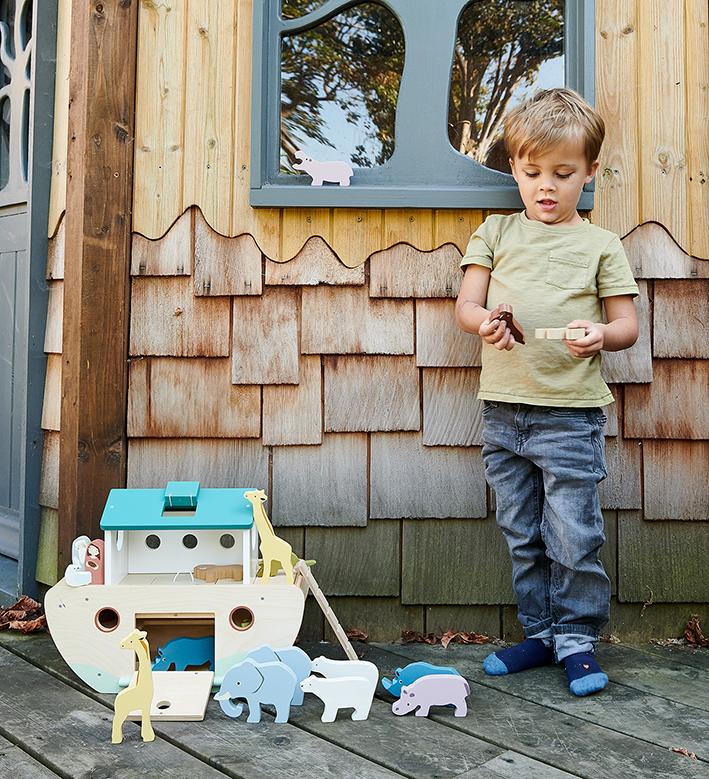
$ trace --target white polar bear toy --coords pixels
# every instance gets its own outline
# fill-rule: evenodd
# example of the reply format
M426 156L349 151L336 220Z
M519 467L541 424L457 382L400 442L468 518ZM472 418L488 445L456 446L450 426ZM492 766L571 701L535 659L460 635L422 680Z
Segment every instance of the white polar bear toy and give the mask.
M314 694L324 702L324 710L320 720L324 723L334 722L340 708L354 708L351 719L355 721L366 720L371 707L374 691L374 687L369 679L361 677L352 677L324 678L311 675L300 683L302 691Z
M301 161L293 164L293 169L303 171L312 177L311 186L322 186L324 181L336 183L342 186L349 186L353 171L350 165L342 161L319 161L315 160L302 151L296 151L295 156Z
M312 661L311 670L315 673L320 674L328 678L351 677L359 677L366 678L372 685L373 690L376 689L379 679L379 673L375 664L367 661L334 660L321 656Z

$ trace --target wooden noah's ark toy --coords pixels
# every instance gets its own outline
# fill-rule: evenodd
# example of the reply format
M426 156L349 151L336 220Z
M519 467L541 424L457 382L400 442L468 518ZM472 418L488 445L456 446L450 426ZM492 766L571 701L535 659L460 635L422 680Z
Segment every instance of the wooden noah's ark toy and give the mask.
M264 491L247 489L201 489L197 482L172 482L164 489L112 489L99 524L105 535L102 544L82 537L75 541L73 560L65 576L46 594L45 609L51 635L61 655L76 674L99 693L115 693L127 686L135 670L135 659L120 648L120 638L135 628L146 632L153 662L158 649L177 638L214 638L214 684L218 686L227 670L259 645L292 646L301 625L306 591L293 581L290 547L275 535L262 504L267 499ZM171 687L177 689L182 675L188 680L195 670L170 672ZM257 579L259 536L263 555L269 563ZM91 582L102 579L104 583L89 583L89 578L80 575L89 562L92 571ZM299 573L294 581L303 582Z

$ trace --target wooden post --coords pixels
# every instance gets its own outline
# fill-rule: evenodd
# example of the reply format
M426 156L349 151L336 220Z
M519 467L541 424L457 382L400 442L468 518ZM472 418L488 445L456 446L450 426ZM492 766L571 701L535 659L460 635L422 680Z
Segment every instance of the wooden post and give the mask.
M72 0L66 210L66 240L59 490L59 575L70 560L71 541L82 533L94 538L98 535L100 517L109 489L126 485L127 350L128 346L132 186L134 149L134 114L138 4L136 0Z

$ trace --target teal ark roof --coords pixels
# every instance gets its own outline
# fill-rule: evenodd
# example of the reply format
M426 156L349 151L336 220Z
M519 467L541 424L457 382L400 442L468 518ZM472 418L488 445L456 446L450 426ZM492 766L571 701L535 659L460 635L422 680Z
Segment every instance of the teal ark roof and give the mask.
M257 488L210 488L200 489L199 482L170 482L165 489L111 489L102 516L100 526L102 530L172 530L249 529L253 523L252 507L243 494Z

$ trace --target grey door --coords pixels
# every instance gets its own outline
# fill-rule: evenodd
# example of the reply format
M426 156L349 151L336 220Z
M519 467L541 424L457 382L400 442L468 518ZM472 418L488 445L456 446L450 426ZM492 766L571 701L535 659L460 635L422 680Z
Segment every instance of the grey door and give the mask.
M30 237L28 206L29 180L28 174L31 41L33 3L29 0L0 0L0 554L19 559L20 506L23 471L27 374L26 363L29 288L28 260Z
M22 351L26 343L27 299L28 215L26 210L4 216L0 208L0 554L17 559L19 552L19 522L22 443L22 407L26 386Z

